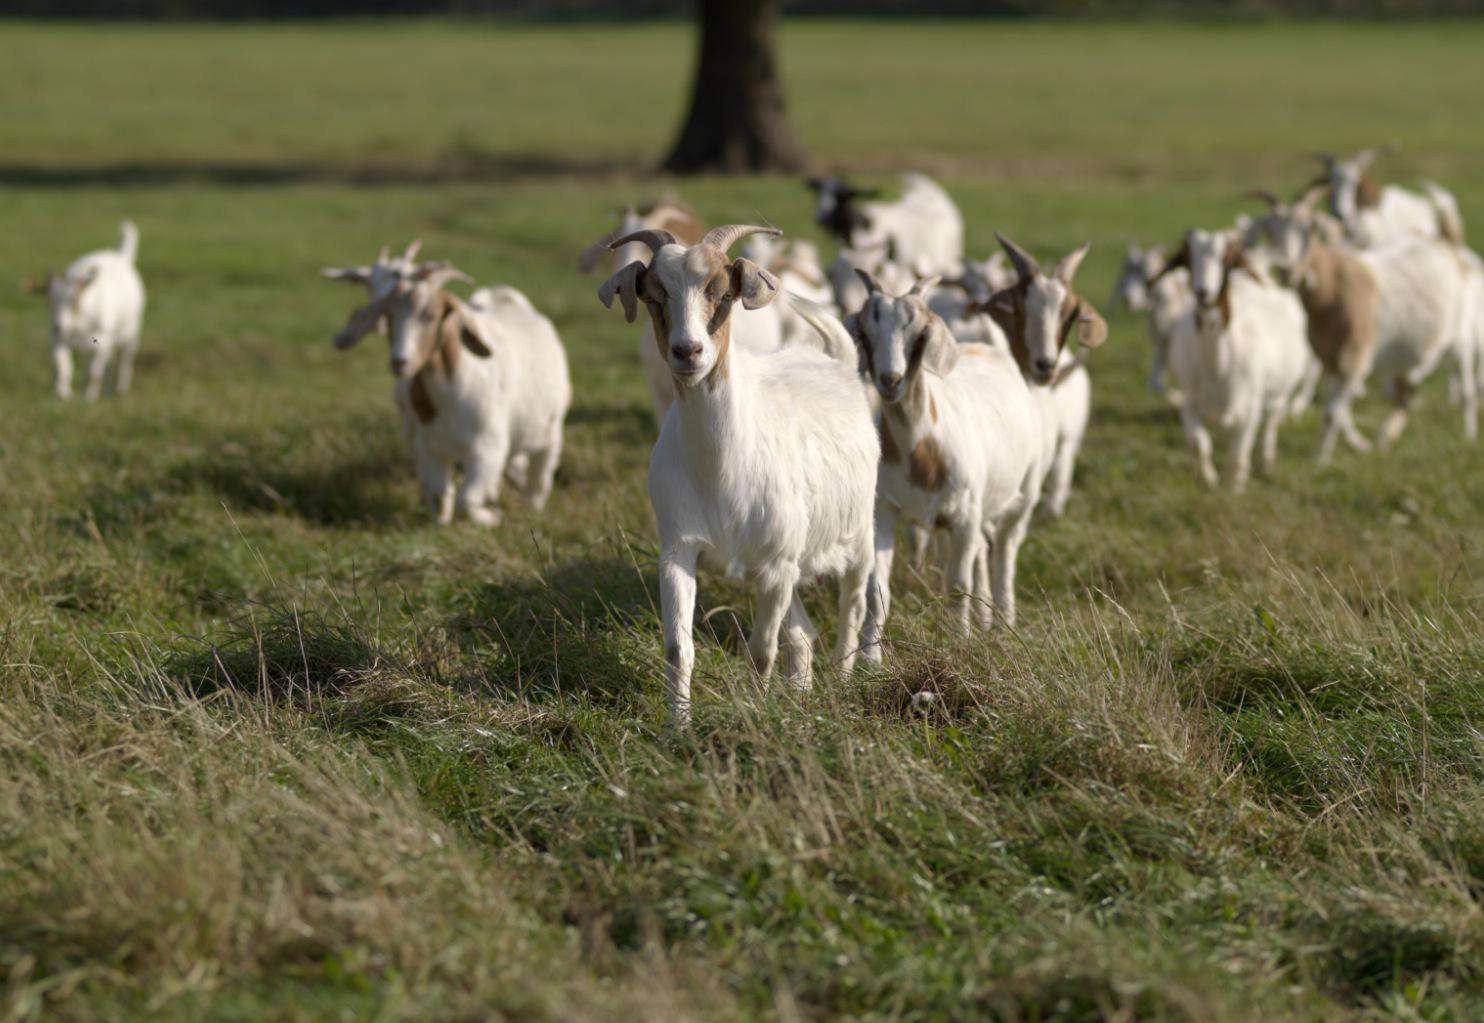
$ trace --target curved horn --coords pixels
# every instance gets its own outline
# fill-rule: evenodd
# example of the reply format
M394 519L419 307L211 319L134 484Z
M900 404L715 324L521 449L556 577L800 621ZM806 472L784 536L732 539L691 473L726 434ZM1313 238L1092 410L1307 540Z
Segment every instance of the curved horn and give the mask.
M376 262L379 264L386 264L389 260L389 247L384 244L379 248Z
M922 296L936 287L943 281L941 275L928 275L917 278L909 292L909 296ZM967 287L959 284L966 291ZM958 284L956 281L948 283Z
M402 258L406 262L410 263L414 262L421 249L423 241L420 237L410 242L407 246Z
M1252 189L1244 193L1244 198L1249 198L1264 202L1268 205L1270 209L1274 209L1281 205L1279 198L1271 191L1264 189Z
M702 238L700 244L714 246L724 253L738 240L749 235L759 233L777 237L783 233L780 229L753 225L732 224L719 226L711 229Z
M473 285L474 281L469 275L448 264L425 264L418 269L415 277L419 282L440 288L451 280Z
M1061 259L1054 269L1054 275L1064 283L1070 285L1080 265L1090 249L1090 240Z
M996 238L1005 251L1018 275L1022 279L1032 278L1040 272L1039 264L1030 254L1005 236L996 231Z
M882 289L879 283L869 271L857 267L853 270L868 290L868 295L881 294Z
M662 248L667 245L677 244L677 239L671 232L660 229L644 229L624 235L613 240L608 246L610 251L618 249L629 243L637 242L642 243L649 247L652 253L656 253Z
M1389 151L1390 146L1368 147L1359 151L1351 160L1361 171L1366 168L1379 156Z
M1292 204L1293 209L1300 212L1311 213L1318 202L1330 189L1328 183L1316 183L1309 184L1300 195Z

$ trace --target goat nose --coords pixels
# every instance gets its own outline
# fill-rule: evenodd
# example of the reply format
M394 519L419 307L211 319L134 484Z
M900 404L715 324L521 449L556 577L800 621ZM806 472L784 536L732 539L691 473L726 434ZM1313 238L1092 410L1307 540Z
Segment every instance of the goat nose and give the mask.
M401 375L406 365L406 360L394 357L390 362L390 367L393 374L397 375Z
M684 344L676 344L671 346L671 353L676 359L688 361L699 356L702 350L702 346L695 343L688 343Z
M1042 357L1038 358L1034 361L1034 367L1036 371L1043 374L1047 374L1053 369L1055 364L1052 359Z
M878 376L883 389L894 390L900 385L903 376L899 373L883 373Z

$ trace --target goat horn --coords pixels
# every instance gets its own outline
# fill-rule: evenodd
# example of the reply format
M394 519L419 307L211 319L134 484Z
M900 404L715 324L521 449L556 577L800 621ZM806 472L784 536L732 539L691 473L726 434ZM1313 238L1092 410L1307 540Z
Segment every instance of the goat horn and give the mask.
M943 282L941 275L928 275L917 278L908 295L917 296L922 296ZM959 281L946 282L956 285L964 287Z
M409 263L414 262L422 247L423 241L420 237L409 243L403 255L403 260Z
M1028 252L1000 233L996 231L996 238L1005 251L1018 275L1022 279L1032 278L1040 272L1039 264Z
M783 233L780 229L753 225L732 224L715 227L708 231L701 240L701 244L714 246L724 253L738 240L749 235L759 233L777 237Z
M879 283L869 271L859 268L854 268L854 271L867 289L868 293L873 295L882 293L882 289Z
M636 242L645 244L655 254L664 246L678 243L677 239L671 232L660 229L643 229L614 239L607 247L611 250L616 250L629 243Z
M383 244L379 249L376 262L379 264L386 264L389 260L389 246Z
M1264 202L1271 208L1275 208L1281 205L1280 201L1274 193L1265 189L1253 189L1244 193L1244 197L1258 200Z

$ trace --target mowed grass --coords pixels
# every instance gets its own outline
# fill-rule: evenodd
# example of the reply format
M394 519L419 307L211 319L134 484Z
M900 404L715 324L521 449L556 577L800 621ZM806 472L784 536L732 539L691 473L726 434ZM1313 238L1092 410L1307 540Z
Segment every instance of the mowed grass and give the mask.
M0 281L14 281L111 241L121 216L137 219L150 302L135 394L92 406L50 400L42 304L0 288L0 921L0 1011L7 1019L1337 1019L1476 1019L1484 1010L1482 455L1463 441L1439 373L1396 452L1315 469L1313 414L1285 429L1279 468L1240 498L1199 489L1173 413L1143 388L1143 325L1124 312L1092 362L1096 408L1068 518L1036 525L1022 559L1020 627L966 641L951 634L931 585L902 573L886 670L822 678L804 698L752 681L731 649L750 600L739 585L703 582L695 730L677 736L664 727L654 541L643 481L652 431L631 328L600 307L572 257L611 223L614 206L673 188L714 221L763 219L808 235L809 198L794 179L655 182L644 176L679 116L689 48L683 26L543 28L440 23L214 28L4 26L0 86ZM996 227L1047 255L1092 239L1083 288L1102 303L1126 239L1172 240L1185 225L1229 223L1244 187L1296 188L1313 169L1304 153L1391 141L1395 175L1435 174L1484 223L1484 141L1470 119L1484 29L1474 25L1176 27L886 23L789 25L783 52L799 129L816 158L886 184L900 167L938 170L963 205L973 253L986 254ZM570 351L577 398L556 495L542 517L511 501L498 531L430 527L417 508L376 341L346 356L327 342L359 295L316 274L416 236L481 280L514 283L553 317ZM821 629L834 626L828 591L809 598Z

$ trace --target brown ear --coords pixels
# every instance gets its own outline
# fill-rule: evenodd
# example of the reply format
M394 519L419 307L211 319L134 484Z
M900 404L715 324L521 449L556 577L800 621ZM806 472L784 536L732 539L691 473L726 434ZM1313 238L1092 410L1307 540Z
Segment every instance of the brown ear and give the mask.
M1188 236L1183 238L1180 247L1174 256L1166 262L1156 274L1150 278L1148 283L1152 285L1177 268L1183 268L1188 269L1190 264L1189 241Z
M627 322L633 323L637 314L638 290L647 268L645 264L636 260L623 267L602 284L598 290L598 296L605 308L611 308L615 295L620 299Z
M360 307L353 311L348 318L346 323L333 338L335 349L344 350L355 345L367 334L376 330L383 314L381 302L374 302Z
M1248 259L1244 248L1239 245L1232 245L1227 248L1225 259L1227 273L1234 269L1239 269L1244 271L1259 282L1264 284L1268 283L1266 276L1256 269Z
M935 315L930 315L924 330L926 337L922 360L923 366L941 377L946 377L956 366L960 355L959 346L941 319Z
M454 296L449 296L453 303L454 311L450 319L456 319L460 343L473 354L481 358L489 358L493 354L490 341L480 321L473 311L466 303Z
M732 291L735 296L739 298L746 309L757 309L767 306L775 299L781 287L777 277L750 260L740 257L732 261L730 270Z
M1106 321L1089 302L1079 297L1077 305L1076 318L1073 329L1077 343L1086 348L1094 348L1103 344L1107 339L1109 331Z
M1009 336L1014 336L1018 297L1014 286L995 293L985 303L977 303L972 307L976 311L987 313L996 324Z

